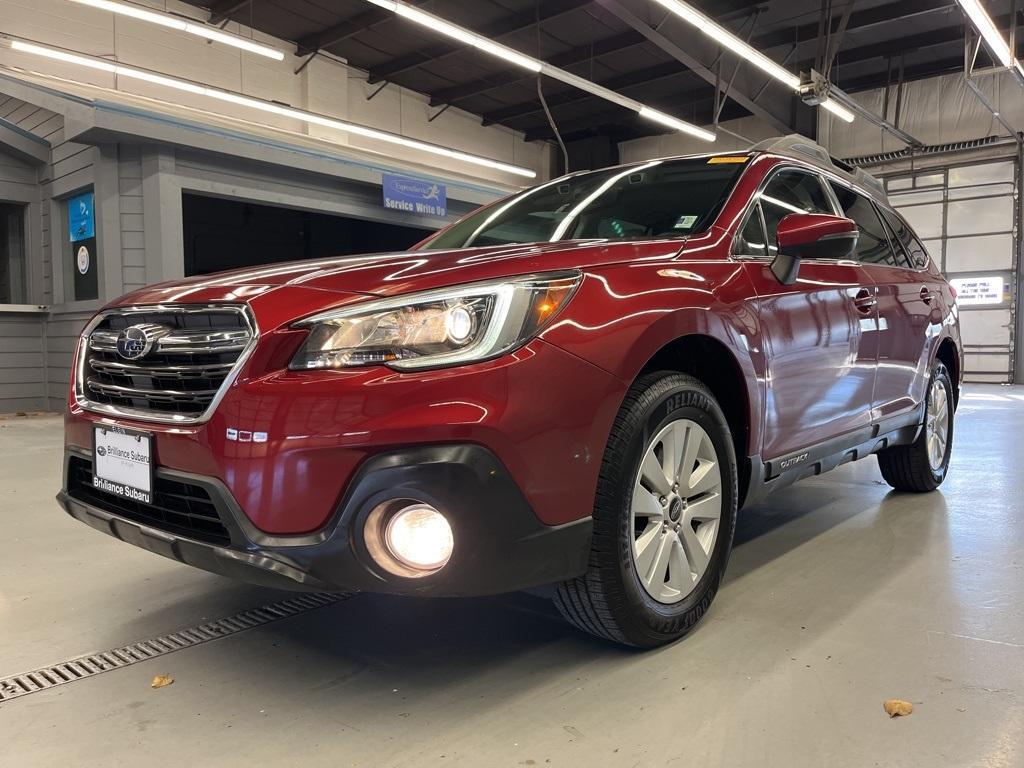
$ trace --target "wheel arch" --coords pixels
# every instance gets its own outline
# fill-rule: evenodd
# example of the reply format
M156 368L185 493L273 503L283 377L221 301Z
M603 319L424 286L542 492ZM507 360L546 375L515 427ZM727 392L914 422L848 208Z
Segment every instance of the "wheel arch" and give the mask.
M755 411L742 365L727 345L713 336L699 333L691 333L669 341L654 353L639 372L636 377L655 371L664 370L684 373L698 379L711 390L722 409L732 435L739 473L739 507L743 506L750 480L751 468L748 459L752 450L752 433L755 427Z
M954 341L950 338L946 337L940 343L937 349L935 359L943 363L949 372L953 385L954 408L957 406L960 394L961 378L961 360L959 351Z

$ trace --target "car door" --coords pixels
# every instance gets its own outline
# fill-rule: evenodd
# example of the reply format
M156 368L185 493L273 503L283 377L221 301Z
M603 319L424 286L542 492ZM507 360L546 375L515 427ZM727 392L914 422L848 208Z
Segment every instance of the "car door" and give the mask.
M873 419L877 421L909 411L922 401L927 383L931 353L930 333L932 312L940 313L931 276L911 268L910 258L884 221L879 207L865 195L843 184L833 181L832 188L845 215L857 223L860 234L857 246L857 259L873 284L877 293L878 324L877 329L878 364L873 401Z
M796 283L782 286L769 269L777 250L776 233L780 220L791 212L836 213L820 176L805 169L785 168L775 172L759 192L735 242L734 253L743 260L756 292L766 360L765 409L762 455L765 459L780 458L869 425L875 370L876 349L871 338L865 339L864 323L873 328L875 315L874 296L864 289L871 282L855 262L804 259Z
M910 267L901 274L901 284L911 306L915 319L910 329L918 346L911 347L908 361L916 360L917 373L910 385L910 399L918 406L925 398L931 371L931 363L935 356L948 306L943 299L945 283L939 270L933 268L927 251L906 222L896 212L878 205L894 248Z

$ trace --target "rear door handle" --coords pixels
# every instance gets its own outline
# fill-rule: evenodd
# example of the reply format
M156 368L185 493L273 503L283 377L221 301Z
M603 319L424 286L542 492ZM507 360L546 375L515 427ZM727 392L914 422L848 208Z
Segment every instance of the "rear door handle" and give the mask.
M877 304L877 300L874 289L861 288L857 293L853 299L854 306L861 312L866 314L870 313Z
M931 304L934 299L936 298L937 292L930 290L925 286L923 286L920 291L919 294L922 301L927 304Z

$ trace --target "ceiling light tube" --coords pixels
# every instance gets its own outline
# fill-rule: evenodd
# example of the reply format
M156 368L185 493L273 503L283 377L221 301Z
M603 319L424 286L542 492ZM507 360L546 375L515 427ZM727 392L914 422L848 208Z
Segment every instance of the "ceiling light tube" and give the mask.
M283 51L213 27L199 22L115 0L69 0L76 3L107 11L191 34L216 42L280 61L284 59Z
M678 0L654 0L681 19L692 25L721 45L794 90L800 88L800 78L787 70L754 48L696 9Z
M497 43L477 34L413 7L397 2L394 9L396 14L470 46L534 72L540 72L541 63L512 49Z
M370 3L391 11L404 18L529 71L536 73L541 73L615 104L634 111L646 118L651 119L677 131L684 132L711 143L716 139L714 133L682 120L669 116L642 103L557 67L528 56L434 15L408 5L398 0L366 0Z
M530 169L471 154L368 127L224 90L89 56L11 38L8 45L16 51L106 72L122 77L139 80L241 106L249 109L294 119L305 123L318 125L434 155L531 179L536 177L536 173Z
M820 103L821 107L829 111L847 123L852 123L855 118L854 113L833 99L826 99Z
M687 123L657 110L642 105L638 112L641 117L661 124L671 128L677 131L688 133L704 140L711 142L715 141L715 134Z
M999 31L990 17L977 0L957 0L959 4L985 42L990 51L1003 66L1009 68L1014 66L1015 58L1007 42Z

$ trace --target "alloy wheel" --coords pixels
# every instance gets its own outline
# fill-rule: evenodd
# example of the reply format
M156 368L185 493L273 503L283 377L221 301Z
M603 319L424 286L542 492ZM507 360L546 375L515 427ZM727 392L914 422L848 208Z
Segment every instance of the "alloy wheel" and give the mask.
M721 471L715 446L709 434L696 422L681 418L666 425L646 447L634 485L631 506L632 555L636 571L643 587L652 598L663 604L674 604L688 596L707 570L719 532L723 501Z
M930 466L933 471L938 471L944 463L949 435L949 418L948 397L946 388L941 380L935 380L931 385L928 398L926 417L926 444Z

